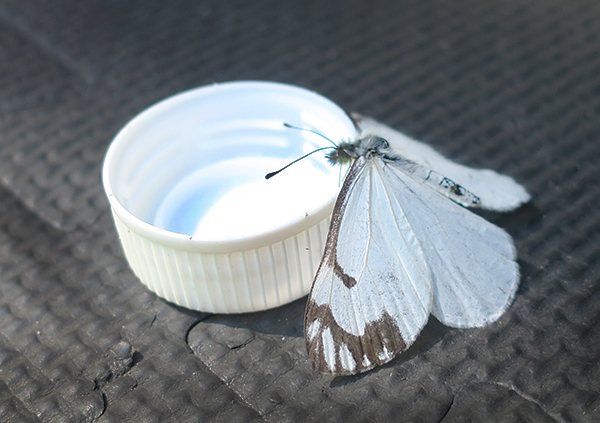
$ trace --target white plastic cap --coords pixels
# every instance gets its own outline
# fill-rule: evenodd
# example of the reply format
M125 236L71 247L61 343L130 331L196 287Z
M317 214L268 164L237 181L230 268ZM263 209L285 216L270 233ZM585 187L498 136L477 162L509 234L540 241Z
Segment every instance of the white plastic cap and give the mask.
M311 91L280 83L249 81L217 84L188 91L169 98L149 108L130 121L116 136L108 149L103 168L103 182L126 258L137 277L159 296L187 308L216 313L235 313L262 310L287 303L308 294L322 255L332 208L340 183L340 169L329 165L321 152L311 155L269 180L265 176L314 149L331 145L329 141L315 134L285 127L284 123L312 129L336 142L355 138L355 128L345 112L329 100Z

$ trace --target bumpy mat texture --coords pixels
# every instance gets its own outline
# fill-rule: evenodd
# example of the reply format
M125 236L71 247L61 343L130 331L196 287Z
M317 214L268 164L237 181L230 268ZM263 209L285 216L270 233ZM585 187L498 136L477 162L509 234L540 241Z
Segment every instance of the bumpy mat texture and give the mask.
M498 422L591 422L600 420L600 6L597 0L415 1L244 1L0 0L0 421L7 422ZM449 329L432 318L415 345L387 365L360 376L337 378L313 373L307 360L302 333L305 299L267 312L241 315L213 315L184 310L157 297L136 280L124 260L100 181L101 164L108 144L119 128L141 110L174 93L213 82L252 79L293 83L320 92L346 109L371 116L433 146L450 158L470 166L491 168L515 177L532 195L532 202L511 213L486 216L510 232L517 244L522 280L515 302L499 321L483 329Z

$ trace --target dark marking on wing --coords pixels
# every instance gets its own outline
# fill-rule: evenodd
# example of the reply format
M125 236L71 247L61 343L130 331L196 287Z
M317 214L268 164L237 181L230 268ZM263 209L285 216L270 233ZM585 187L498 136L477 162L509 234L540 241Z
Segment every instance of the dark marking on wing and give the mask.
M451 195L450 198L456 201L460 204L471 206L478 206L482 201L474 194L461 185L448 178L444 177L440 182L439 185L443 188L448 191L449 194L454 195L459 199L453 199ZM465 197L466 195L470 197L464 200L460 197ZM465 203L461 202L465 201Z
M362 336L353 335L342 329L336 321L328 305L317 305L309 301L307 305L307 313L305 319L305 331L309 328L311 323L316 320L320 321L320 326L309 341L307 333L305 337L308 354L313 367L317 371L323 373L334 373L340 375L346 375L360 373L391 361L397 354L407 349L407 345L402 336L398 327L390 315L386 311L379 319L367 323ZM335 363L328 364L325 355L323 341L323 332L327 327L330 331L334 341L335 355ZM340 353L340 347L345 344L356 366L352 369L344 368Z
M354 287L357 283L356 279L353 277L345 273L344 269L341 267L337 261L337 257L335 257L334 260L334 272L342 281L345 286L350 289L350 288Z
M347 288L351 288L356 285L357 281L354 277L348 275L340 265L337 260L337 243L341 222L347 205L348 193L356 180L356 176L364 167L365 159L361 157L354 162L346 178L338 196L335 204L330 224L323 258L318 269L317 276L324 265L333 267L335 273L342 281Z

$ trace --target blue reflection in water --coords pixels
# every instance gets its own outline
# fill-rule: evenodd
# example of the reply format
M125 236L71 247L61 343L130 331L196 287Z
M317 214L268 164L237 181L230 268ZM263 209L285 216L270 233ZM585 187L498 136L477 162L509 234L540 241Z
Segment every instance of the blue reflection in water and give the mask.
M234 184L230 184L224 185L217 185L210 187L203 186L195 192L188 192L186 198L181 198L162 223L162 226L166 229L175 232L188 235L194 235L198 225L207 211L211 209L218 201L222 197L233 188Z

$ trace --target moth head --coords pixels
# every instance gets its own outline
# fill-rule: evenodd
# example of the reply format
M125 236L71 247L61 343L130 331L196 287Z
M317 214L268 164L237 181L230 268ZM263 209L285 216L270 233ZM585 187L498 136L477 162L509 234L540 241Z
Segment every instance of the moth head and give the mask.
M356 158L360 156L360 154L357 150L357 146L355 142L341 142L330 152L326 156L327 160L334 165L339 164L343 165L347 164Z

